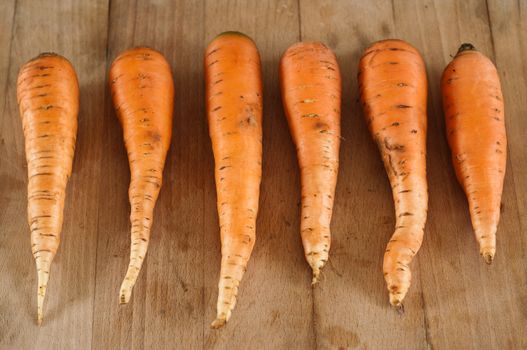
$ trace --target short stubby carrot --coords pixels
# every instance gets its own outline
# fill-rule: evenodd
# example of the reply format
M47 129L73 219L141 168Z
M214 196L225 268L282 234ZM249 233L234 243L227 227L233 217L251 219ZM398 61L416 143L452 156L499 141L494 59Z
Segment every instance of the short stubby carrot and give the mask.
M480 249L480 253L488 264L492 263L496 249L496 233L500 215L501 198L506 167L507 145L503 99L499 76L493 62L469 44L463 44L457 54L444 71L441 83L448 141L451 149L453 163L457 177L467 196L472 224Z
M207 106L209 130L215 161L215 173L222 256L217 305L217 318L212 324L213 328L221 327L228 321L235 305L239 285L252 252L256 237L256 225L261 177L262 159L262 86L260 58L256 45L249 37L237 32L227 32L219 35L209 44L205 54L206 101Z
M292 137L296 147L301 177L301 233L306 259L313 271L313 284L317 282L321 269L327 261L331 242L330 225L332 215L339 163L341 91L341 78L338 63L333 52L323 44L318 42L296 43L288 48L281 59L280 70L282 99Z
M38 278L38 323L41 324L43 317L43 305L52 261L58 249L63 221L63 213L67 183L71 174L77 133L77 117L79 109L79 88L75 70L68 60L61 56L53 53L43 53L22 66L18 75L17 96L25 140L25 149L28 168L28 220L31 232L31 240L32 252L36 263Z
M127 303L130 299L133 287L137 279L147 251L153 219L154 208L162 183L162 177L166 156L170 146L172 131L172 120L174 97L174 84L170 66L162 54L150 48L138 47L123 52L112 63L109 80L114 107L123 130L124 140L128 156L131 175L129 191L131 231L131 246L129 266L124 280L121 285L119 299L121 303Z
M360 97L369 129L378 146L390 181L395 207L396 222L395 231L387 246L384 257L383 269L391 304L400 309L411 282L410 262L421 247L427 215L428 199L426 172L426 143L427 121L426 111L427 95L427 83L425 65L418 51L413 47L404 41L391 39L377 42L366 49L360 61L358 77L360 92Z

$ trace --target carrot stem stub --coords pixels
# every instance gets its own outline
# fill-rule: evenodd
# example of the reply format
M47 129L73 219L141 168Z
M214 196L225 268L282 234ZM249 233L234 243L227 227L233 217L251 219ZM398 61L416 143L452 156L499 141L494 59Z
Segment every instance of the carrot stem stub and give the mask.
M507 144L503 98L498 73L493 63L470 44L463 44L455 57L444 70L441 83L448 142L450 146L454 168L458 179L467 196L471 220L475 235L480 247L480 253L488 265L493 261L496 249L496 233L500 215L500 209L504 178L506 168Z
M427 85L425 65L418 51L406 42L399 40L385 40L375 43L366 49L360 61L358 76L361 102L369 129L379 148L391 186L395 208L396 223L395 230L387 246L384 257L383 269L391 304L396 307L402 307L402 302L409 288L411 280L410 262L421 247L427 215L428 199L426 172L426 134L427 128L426 113Z
M25 149L28 168L28 220L31 232L31 241L32 251L36 264L38 276L37 318L39 326L43 319L43 305L52 261L58 249L63 221L63 213L67 182L71 174L77 133L77 117L79 109L79 89L76 74L70 62L62 56L52 53L43 53L22 66L18 75L17 96L25 140Z
M339 163L341 94L341 79L339 67L335 56L332 51L323 44L318 42L296 43L288 48L281 59L280 68L281 88L283 103L292 137L296 146L301 178L301 235L306 259L312 269L313 275L312 283L315 284L319 278L320 270L328 260L331 238L330 229Z
M211 326L217 328L223 326L229 319L236 302L239 284L243 276L255 242L255 238L262 164L262 87L260 59L256 45L249 37L237 32L227 32L219 35L208 45L205 55L206 96L209 130L215 161L215 175L217 195L217 205L220 227L222 256L217 305L217 317Z
M147 251L153 219L154 208L162 183L162 177L166 156L170 145L172 130L172 119L174 95L174 85L170 66L162 54L150 48L138 47L123 52L112 63L109 82L114 106L122 128L130 167L131 177L129 191L131 231L131 242L130 261L126 275L120 289L119 299L121 303L128 303Z

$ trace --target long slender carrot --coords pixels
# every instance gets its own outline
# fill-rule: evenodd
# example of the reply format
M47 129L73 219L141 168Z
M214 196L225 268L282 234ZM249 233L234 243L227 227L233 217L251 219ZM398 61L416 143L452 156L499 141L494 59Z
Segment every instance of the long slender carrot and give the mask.
M255 234L261 177L262 141L262 85L259 53L253 41L243 34L236 32L225 32L216 37L209 45L205 53L206 96L210 137L214 153L218 211L221 235L221 251L222 255L217 306L217 317L211 326L217 328L223 326L229 319L236 302L238 287L244 273L255 242Z
M391 305L400 308L411 282L411 273L409 265L422 243L427 214L428 200L426 173L426 134L427 126L426 113L427 85L425 65L418 51L406 42L399 40L385 40L375 43L366 49L360 61L359 76L360 97L370 131L379 148L391 185L395 205L396 221L395 231L387 246L384 258L383 270L389 293Z
M313 270L313 284L317 282L321 269L327 261L331 242L330 225L332 214L339 163L340 129L341 83L340 71L334 53L322 43L312 42L308 43L297 43L288 48L281 59L280 70L282 97L289 126L296 148L301 173L302 193L301 233L306 259Z
M492 61L478 51L470 44L463 44L455 57L445 69L441 82L448 141L451 149L453 163L457 177L467 196L473 228L480 247L480 253L487 264L491 263L495 255L496 245L496 233L499 220L502 191L506 166L507 148L503 98L498 73Z
M110 71L110 85L114 105L123 130L125 145L127 150L131 176L129 191L129 198L131 206L131 244L130 261L126 275L120 289L120 303L128 303L147 251L152 224L154 207L162 184L162 177L166 156L170 145L172 130L172 118L174 98L174 86L170 66L161 53L149 48L140 47L127 50L119 55L112 64Z
M63 213L67 182L71 174L77 131L77 117L79 109L79 89L75 70L67 59L54 53L44 53L31 60L21 67L18 77L17 88L17 98L24 131L26 156L28 167L28 221L30 225L32 252L36 262L38 278L38 308L37 319L39 326L43 319L43 305L52 261L58 249L63 221Z

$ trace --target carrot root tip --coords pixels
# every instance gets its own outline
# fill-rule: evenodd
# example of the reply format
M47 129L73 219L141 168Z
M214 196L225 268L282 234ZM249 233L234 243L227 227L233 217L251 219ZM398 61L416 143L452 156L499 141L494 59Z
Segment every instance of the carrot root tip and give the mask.
M313 286L314 286L319 282L320 278L320 270L318 268L314 268L313 270L312 285Z
M400 303L397 305L393 305L394 308L398 314L402 316L402 314L403 316L405 311L404 307L404 304Z
M401 308L402 306L402 300L404 297L403 295L399 294L391 293L390 291L389 296L389 301L391 305L395 308Z
M47 285L49 277L49 273L45 273L44 270L40 270L38 274L38 280L37 303L37 322L39 326L42 324L43 318L43 307L46 293Z
M482 252L481 255L482 255L484 260L486 264L490 265L493 262L494 258L494 254L492 252L486 251L487 252Z
M211 324L211 328L216 329L218 329L222 327L226 324L227 320L226 320L225 316L221 316L214 320Z
M126 285L125 286L126 280L121 287L120 291L119 302L121 304L127 304L129 301L131 297L132 287L131 288L128 284Z

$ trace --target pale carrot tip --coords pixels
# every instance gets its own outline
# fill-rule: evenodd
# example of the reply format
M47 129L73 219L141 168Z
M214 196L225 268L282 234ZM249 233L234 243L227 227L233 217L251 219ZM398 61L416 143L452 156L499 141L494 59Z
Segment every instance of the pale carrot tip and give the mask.
M313 269L313 271L312 286L316 285L319 281L320 275L320 270L318 269Z
M402 302L403 296L402 298L400 294L389 293L389 301L391 305L395 308L401 308L402 306Z
M482 252L482 254L483 258L486 263L486 264L490 265L493 261L494 258L494 254L490 252Z
M122 286L120 292L119 303L122 304L127 304L129 301L131 297L132 288L128 288L127 286Z
M37 314L37 322L38 326L41 326L42 324L43 319L42 310L40 309L38 309Z
M393 305L394 308L398 314L402 316L403 314L404 316L404 310L405 312L404 305L401 303L397 304L399 305Z
M41 271L38 275L38 280L37 303L37 322L39 326L40 326L43 320L43 307L46 293L48 278L49 274L46 274Z
M218 329L224 326L226 323L227 322L225 318L221 317L223 318L218 318L214 320L211 324L211 328L216 329Z

